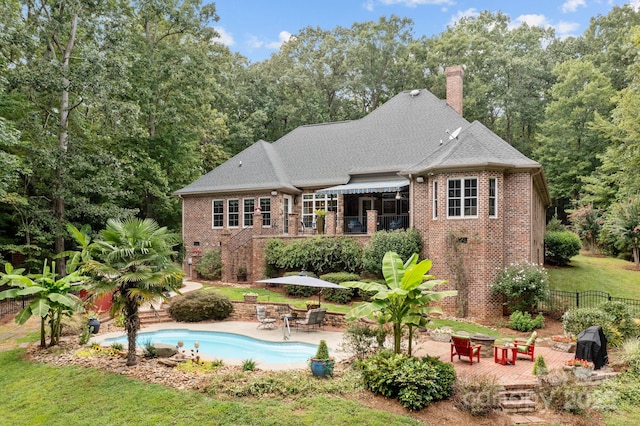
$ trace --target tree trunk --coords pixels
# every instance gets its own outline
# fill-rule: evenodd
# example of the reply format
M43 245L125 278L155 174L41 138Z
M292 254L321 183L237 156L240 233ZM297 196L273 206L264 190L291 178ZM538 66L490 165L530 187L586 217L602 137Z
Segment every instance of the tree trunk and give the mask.
M62 74L60 100L59 110L60 114L58 136L58 146L65 154L67 150L69 134L68 133L69 116L70 112L69 93L70 81L68 77L69 62L74 45L77 27L78 15L72 15L68 41L62 51L61 64ZM65 249L64 244L65 244L63 231L65 224L65 200L62 194L64 169L60 166L56 171L56 181L54 190L53 207L53 215L56 220L56 225L55 254L62 253ZM62 259L57 264L57 271L59 275L66 276L66 262Z
M136 349L136 339L139 326L138 306L132 300L127 300L125 310L126 319L125 319L128 341L127 366L132 366L137 364Z
M401 353L401 338L402 332L401 325L396 323L394 323L394 353L399 354Z

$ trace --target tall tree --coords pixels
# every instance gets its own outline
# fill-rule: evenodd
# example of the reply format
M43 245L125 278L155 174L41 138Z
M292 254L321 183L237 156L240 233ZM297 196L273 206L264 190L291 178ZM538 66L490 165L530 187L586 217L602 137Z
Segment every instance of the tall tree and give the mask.
M598 165L597 154L604 152L608 143L592 127L596 113L607 115L612 107L612 97L615 93L608 79L590 62L576 59L567 61L557 66L553 71L558 79L551 92L552 100L545 110L545 120L542 126L539 148L535 152L535 157L543 166L548 177L552 197L556 199L556 206L563 208L571 200L578 199L582 186L582 177L590 175Z
M125 319L125 328L128 338L128 350L127 365L136 365L136 338L140 325L138 312L141 305L156 299L166 300L165 292L178 290L182 283L183 272L181 267L173 261L177 253L172 248L180 242L180 235L168 232L167 227L159 227L156 222L150 219L132 219L127 221L110 220L105 229L101 231L98 238L85 249L91 251L91 256L85 256L86 262L80 269L92 278L88 288L98 294L112 293L112 314L122 314ZM81 237L78 241L81 247L86 244L86 238L81 231L75 231L74 237Z

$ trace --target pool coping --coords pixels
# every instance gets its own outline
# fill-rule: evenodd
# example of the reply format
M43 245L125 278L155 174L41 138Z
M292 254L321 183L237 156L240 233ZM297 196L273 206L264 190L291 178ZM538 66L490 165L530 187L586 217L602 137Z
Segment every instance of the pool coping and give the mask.
M309 331L292 329L289 340L284 340L282 327L277 327L273 329L257 329L258 323L254 322L224 321L222 322L200 323L166 322L152 324L140 329L138 333L151 332L172 329L177 329L195 331L206 331L230 333L270 342L298 342L318 345L321 339L325 340L331 351L334 358L338 362L348 357L349 355L339 349L342 342L342 332L318 330ZM303 369L309 368L307 362L287 362L276 364L271 364L258 361L258 368L264 370L280 370ZM121 331L98 334L92 337L91 342L102 344L105 339L126 336L126 332ZM208 360L222 360L225 365L242 365L242 359L224 358L201 353L201 359Z

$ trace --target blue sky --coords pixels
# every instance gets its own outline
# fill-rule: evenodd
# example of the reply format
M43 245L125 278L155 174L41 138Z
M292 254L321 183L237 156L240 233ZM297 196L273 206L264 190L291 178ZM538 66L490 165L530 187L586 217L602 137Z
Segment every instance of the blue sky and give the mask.
M264 60L279 49L282 43L305 27L311 26L329 30L338 26L349 27L355 22L376 21L382 16L394 15L411 18L414 22L415 37L430 36L441 33L445 28L464 16L472 16L484 10L501 11L509 16L513 25L524 23L555 28L557 36L563 37L582 34L589 24L589 19L600 14L605 15L615 6L630 3L636 7L640 6L640 0L214 0L220 20L214 25L221 35L220 41L248 58L253 62Z

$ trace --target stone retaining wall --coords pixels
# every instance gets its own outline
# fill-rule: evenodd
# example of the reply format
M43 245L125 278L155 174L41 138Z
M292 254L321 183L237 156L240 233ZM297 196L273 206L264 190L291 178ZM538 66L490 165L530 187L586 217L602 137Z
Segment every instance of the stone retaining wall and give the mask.
M263 305L267 307L267 310L271 317L279 319L278 307L289 308L290 312L298 312L298 317L303 318L306 314L306 309L298 309L286 303L280 302L264 302L260 301L256 302L232 301L233 307L233 311L228 320L237 321L257 321L255 305ZM342 328L347 324L344 318L345 314L341 313L327 311L325 315L325 325Z

